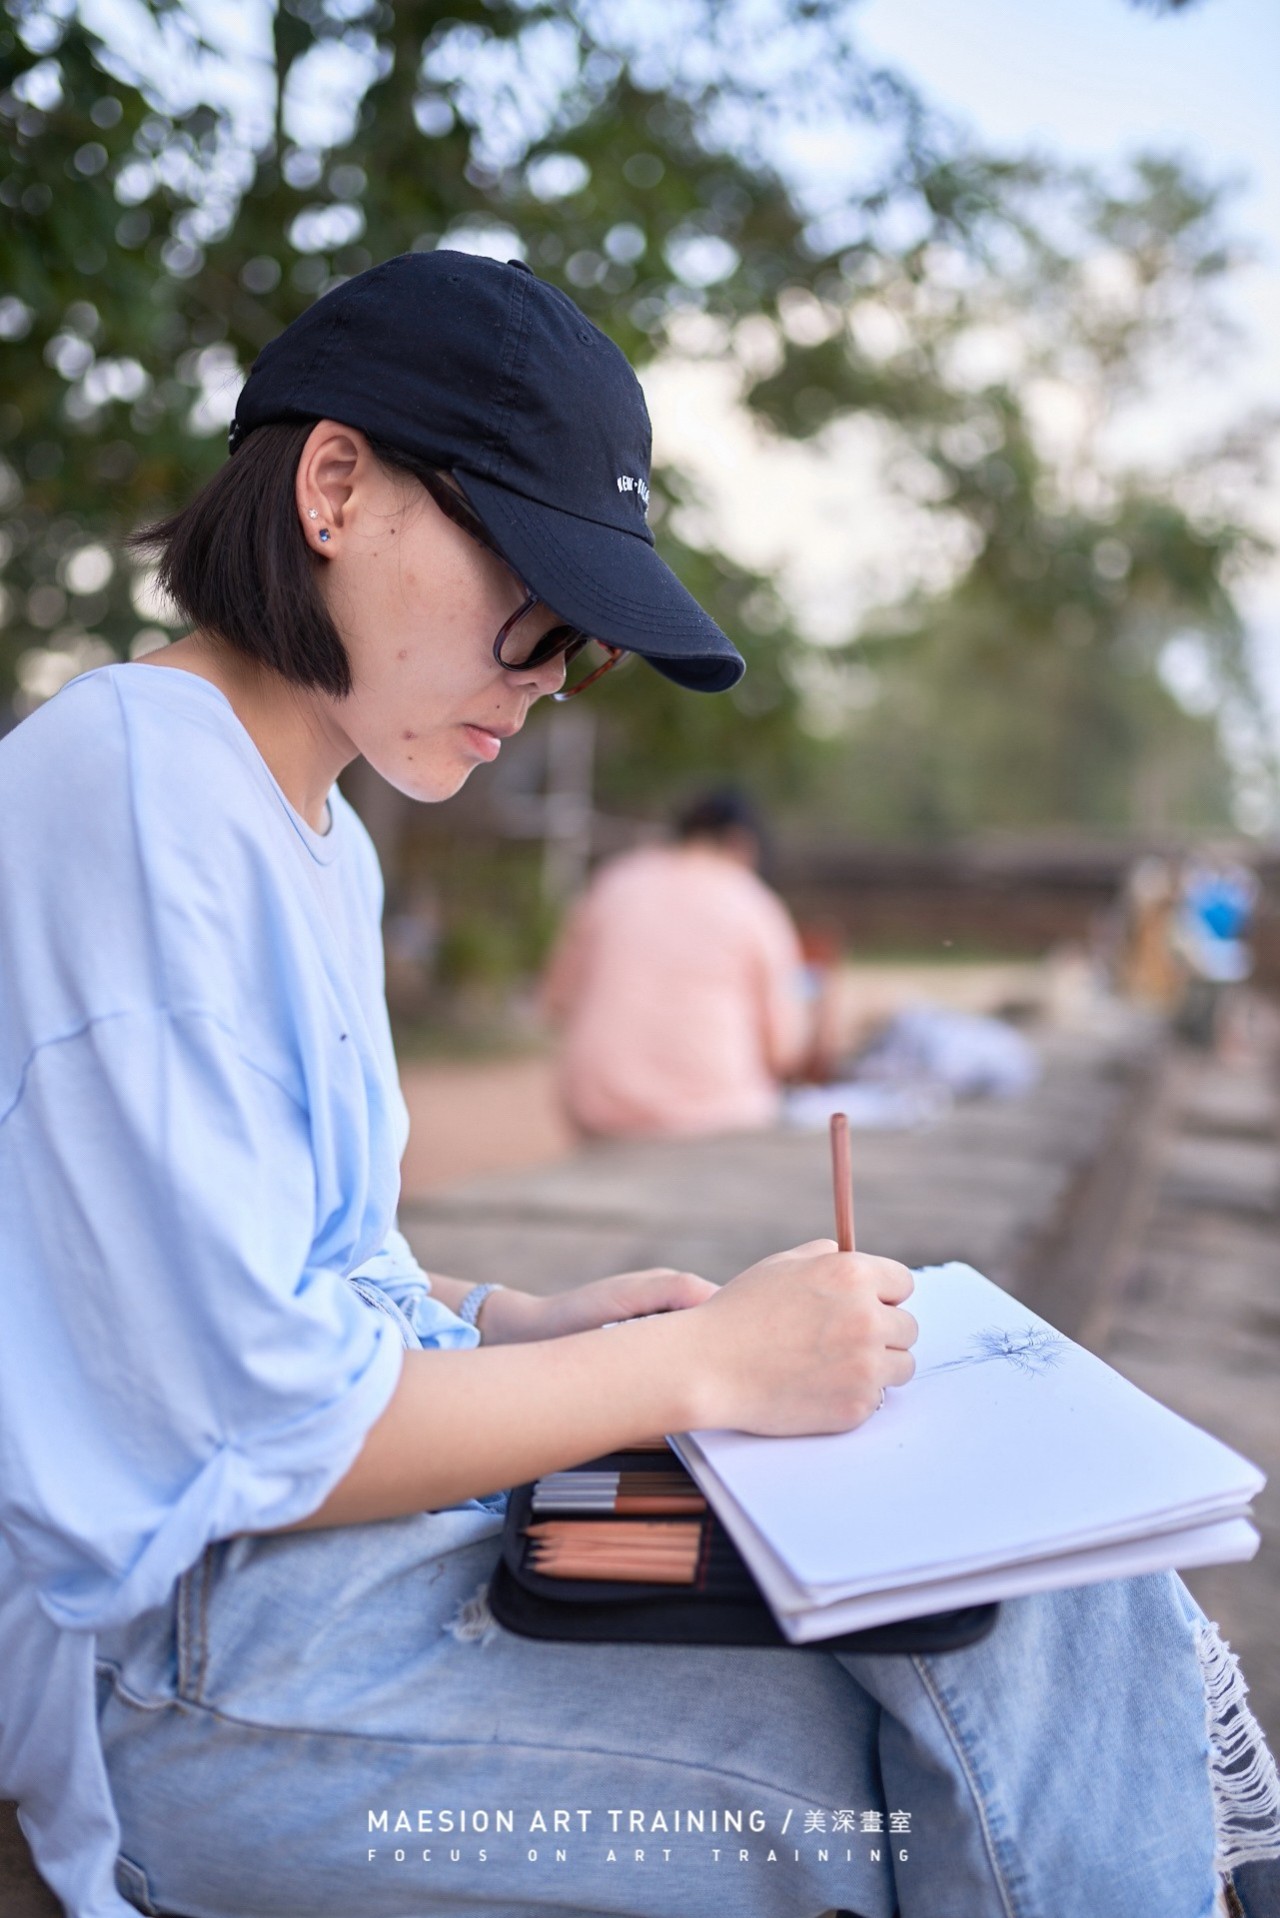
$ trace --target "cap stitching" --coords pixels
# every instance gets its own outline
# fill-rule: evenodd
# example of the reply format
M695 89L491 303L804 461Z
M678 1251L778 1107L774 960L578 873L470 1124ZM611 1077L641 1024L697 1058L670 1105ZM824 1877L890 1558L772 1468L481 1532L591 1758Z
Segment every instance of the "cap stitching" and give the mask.
M306 390L333 360L340 338L348 332L351 312L358 302L365 300L384 276L389 262L384 262L369 270L344 301L336 299L330 310L327 326L318 328L319 337L311 354L282 404L315 414L314 391L309 399Z
M299 409L305 405L307 389L316 373L332 358L335 333L343 318L345 307L336 305L329 313L327 324L317 326L317 338L312 350L280 404Z
M528 307L526 277L515 273L510 279L510 294L506 338L504 342L493 422L484 442L486 452L490 454L495 476L504 469L509 436L508 417L516 397L516 366L523 360Z

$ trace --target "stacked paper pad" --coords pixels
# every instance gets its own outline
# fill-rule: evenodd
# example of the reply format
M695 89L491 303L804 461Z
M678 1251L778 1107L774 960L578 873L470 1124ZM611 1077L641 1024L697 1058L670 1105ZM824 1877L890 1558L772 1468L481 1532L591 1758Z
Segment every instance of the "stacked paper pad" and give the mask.
M1266 1479L1253 1464L1147 1395L969 1266L952 1264L919 1272L907 1307L919 1321L915 1377L887 1394L883 1408L855 1431L828 1436L767 1438L722 1429L685 1433L670 1441L728 1529L790 1641L799 1642L968 1604L1155 1571L1251 1558L1260 1543L1247 1511Z

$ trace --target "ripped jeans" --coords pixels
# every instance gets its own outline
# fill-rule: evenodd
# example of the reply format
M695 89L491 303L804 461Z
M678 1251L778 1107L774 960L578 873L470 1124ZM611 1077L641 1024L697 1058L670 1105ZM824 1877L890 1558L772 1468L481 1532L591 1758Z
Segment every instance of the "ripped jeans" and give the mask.
M553 1643L518 1638L495 1624L482 1595L498 1551L501 1497L450 1511L339 1529L236 1539L210 1547L163 1607L100 1638L100 1734L122 1828L121 1889L140 1909L210 1918L323 1918L610 1913L665 1918L812 1918L831 1907L880 1918L1211 1918L1223 1867L1280 1853L1275 1773L1229 1656L1178 1578L1161 1574L1007 1602L988 1640L945 1656L870 1656L804 1650Z

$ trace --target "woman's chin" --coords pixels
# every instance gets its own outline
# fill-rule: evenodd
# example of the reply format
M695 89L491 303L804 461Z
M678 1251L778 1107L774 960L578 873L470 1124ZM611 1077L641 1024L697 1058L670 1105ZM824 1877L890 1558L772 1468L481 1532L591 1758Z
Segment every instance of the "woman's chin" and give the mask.
M458 792L476 767L476 760L457 758L444 763L427 765L401 761L393 765L377 764L375 768L388 783L407 797L423 803L435 803L448 799Z

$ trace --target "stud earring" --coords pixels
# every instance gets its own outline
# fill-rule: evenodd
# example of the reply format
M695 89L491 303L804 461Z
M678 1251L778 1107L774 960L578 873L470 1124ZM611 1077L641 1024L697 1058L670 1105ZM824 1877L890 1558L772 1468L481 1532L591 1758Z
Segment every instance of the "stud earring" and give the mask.
M313 520L318 517L318 509L313 508L308 510L308 517Z
M321 542L328 542L330 538L329 530L322 528L319 532L319 538Z

